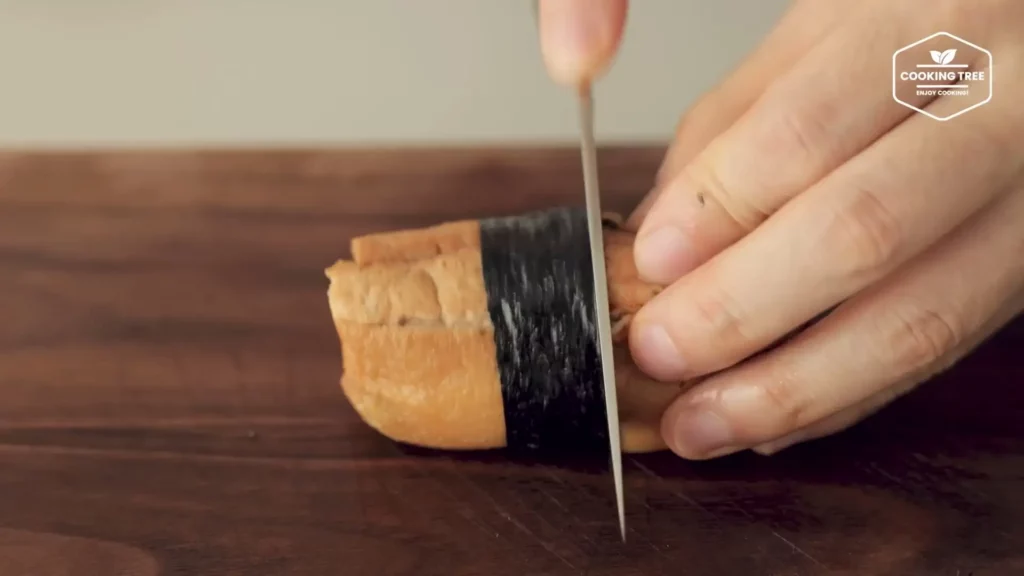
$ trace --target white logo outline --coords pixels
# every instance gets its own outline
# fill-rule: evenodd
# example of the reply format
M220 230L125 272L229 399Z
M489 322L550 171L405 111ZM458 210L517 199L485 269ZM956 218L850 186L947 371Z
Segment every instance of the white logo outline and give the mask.
M994 59L990 51L955 35L944 31L939 31L901 48L893 53L892 60L892 96L896 102L906 107L942 122L950 120L991 101L993 94L993 79ZM898 55L914 47L940 36L944 36L981 51L988 57L988 95L986 99L946 117L941 117L899 99L897 95L897 59ZM956 66L950 64L956 53L956 49L949 49L943 52L929 51L935 64L928 66L942 68Z

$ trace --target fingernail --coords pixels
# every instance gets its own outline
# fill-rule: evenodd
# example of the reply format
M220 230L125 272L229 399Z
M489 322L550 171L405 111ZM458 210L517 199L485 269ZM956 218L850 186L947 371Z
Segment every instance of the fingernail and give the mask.
M652 377L658 380L668 381L679 380L684 376L686 365L685 361L665 328L658 324L640 325L636 338L630 338L630 345L633 357L639 367Z
M692 408L680 412L676 417L672 441L674 450L685 457L710 458L737 451L739 448L733 446L734 438L730 427L724 419L712 410L697 408Z
M691 270L695 263L695 256L692 244L688 236L676 226L666 225L638 237L635 242L634 257L638 273L648 282L670 284Z

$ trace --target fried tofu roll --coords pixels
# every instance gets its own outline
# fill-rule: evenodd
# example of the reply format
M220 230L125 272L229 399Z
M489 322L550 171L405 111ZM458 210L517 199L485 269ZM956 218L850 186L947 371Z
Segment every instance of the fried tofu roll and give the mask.
M426 228L375 234L352 239L350 260L340 260L327 270L329 306L340 341L342 361L341 389L359 415L370 426L392 440L430 448L460 450L510 447L580 449L608 442L592 296L593 280L583 211L576 209L558 209L500 219L458 221ZM609 217L604 232L622 445L623 451L636 453L665 449L659 430L661 414L684 386L650 380L632 363L626 339L631 316L661 288L639 280L632 256L633 234L622 230Z

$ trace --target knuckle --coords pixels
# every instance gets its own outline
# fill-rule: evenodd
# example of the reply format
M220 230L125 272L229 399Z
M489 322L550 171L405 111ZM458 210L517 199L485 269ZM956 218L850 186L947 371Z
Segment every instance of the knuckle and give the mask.
M796 108L787 107L788 112L776 116L776 124L770 136L771 140L768 150L775 150L774 155L779 155L791 162L795 157L797 163L816 163L828 146L832 139L831 128L832 123L830 110L824 103Z
M855 192L852 200L837 209L827 226L825 242L826 253L835 254L835 264L846 278L864 275L873 276L891 264L903 242L900 227L896 218L878 196L868 188L860 188Z
M803 78L794 78L783 82L768 91L760 105L762 109L759 121L754 124L754 147L765 169L788 172L798 171L788 177L803 180L819 173L842 158L837 149L844 141L836 128L842 124L844 111L835 95L827 92L812 95L798 106L793 105L795 91L803 90Z
M750 197L750 192L739 190L722 177L721 170L713 159L699 158L697 162L692 163L683 170L687 185L684 189L696 191L697 199L700 203L714 202L727 214L729 218L745 232L750 232L767 219L771 213L759 207Z
M722 345L726 349L741 347L749 340L743 330L742 313L734 299L720 290L713 293L695 296L692 302L696 317L699 332L715 339L717 348Z
M808 424L809 406L806 396L800 392L800 386L793 380L789 378L774 378L763 385L762 390L763 400L766 406L766 412L772 415L767 421L771 430L760 431L765 435L772 435L787 432L798 429Z
M888 321L883 323L882 350L889 364L896 368L901 374L928 367L940 362L962 342L962 329L950 315L943 314L926 307L910 304L893 308L891 313L887 316Z

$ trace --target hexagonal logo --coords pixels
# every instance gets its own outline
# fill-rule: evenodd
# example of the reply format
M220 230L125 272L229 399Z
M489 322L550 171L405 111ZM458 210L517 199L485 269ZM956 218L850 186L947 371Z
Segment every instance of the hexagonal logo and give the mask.
M989 51L968 41L946 32L938 32L898 50L893 54L893 98L899 103L939 121L946 121L986 104L992 97L992 56ZM939 99L944 100L940 105L931 105Z

